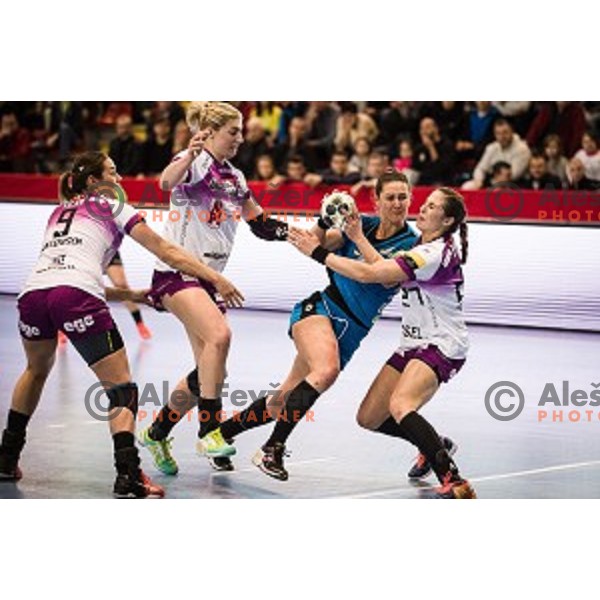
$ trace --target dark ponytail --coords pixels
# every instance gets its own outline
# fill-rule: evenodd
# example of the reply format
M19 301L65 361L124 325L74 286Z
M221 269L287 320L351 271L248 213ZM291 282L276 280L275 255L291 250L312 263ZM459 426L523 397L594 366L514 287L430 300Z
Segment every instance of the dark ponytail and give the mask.
M62 201L70 200L86 191L88 186L88 178L92 176L101 181L104 168L104 163L108 157L105 153L93 151L82 154L75 157L72 169L62 174L59 180L59 196Z
M468 229L466 221L467 213L465 202L463 196L451 188L442 187L437 190L443 194L445 199L444 206L444 212L446 216L454 218L454 221L447 231L449 233L454 233L459 230L461 246L461 263L466 264L468 253Z

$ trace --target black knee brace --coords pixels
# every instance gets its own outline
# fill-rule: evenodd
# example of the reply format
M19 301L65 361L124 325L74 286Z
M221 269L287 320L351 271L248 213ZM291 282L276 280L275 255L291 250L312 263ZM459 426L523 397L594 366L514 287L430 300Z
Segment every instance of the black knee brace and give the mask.
M186 379L188 387L192 395L196 397L200 397L200 389L198 379L198 369L197 367L188 374Z
M106 391L106 393L109 399L109 408L112 409L120 407L128 408L136 417L138 410L138 386L134 383L128 383L115 386L112 388Z

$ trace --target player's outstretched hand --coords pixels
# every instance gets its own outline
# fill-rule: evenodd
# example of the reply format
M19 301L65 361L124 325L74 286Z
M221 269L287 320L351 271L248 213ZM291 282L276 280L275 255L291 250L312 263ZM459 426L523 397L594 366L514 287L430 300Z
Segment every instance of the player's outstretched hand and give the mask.
M293 229L288 232L288 241L293 245L301 252L307 256L311 256L312 252L320 245L319 239L309 231L297 229Z
M221 275L215 285L216 290L223 299L229 308L242 307L245 299L241 292L226 278Z

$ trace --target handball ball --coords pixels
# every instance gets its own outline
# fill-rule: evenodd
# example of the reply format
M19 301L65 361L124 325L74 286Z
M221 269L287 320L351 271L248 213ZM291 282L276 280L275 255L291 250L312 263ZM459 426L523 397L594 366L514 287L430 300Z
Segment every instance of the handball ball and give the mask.
M347 216L357 211L354 199L349 193L335 190L323 198L321 206L321 217L334 228L342 229L345 223Z

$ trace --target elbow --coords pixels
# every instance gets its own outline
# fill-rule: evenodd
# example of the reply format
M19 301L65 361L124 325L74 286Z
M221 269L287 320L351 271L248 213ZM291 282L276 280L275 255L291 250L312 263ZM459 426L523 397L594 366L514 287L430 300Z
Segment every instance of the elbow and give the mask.
M164 171L159 180L159 186L162 191L168 192L172 191L173 187L167 177L165 177Z

